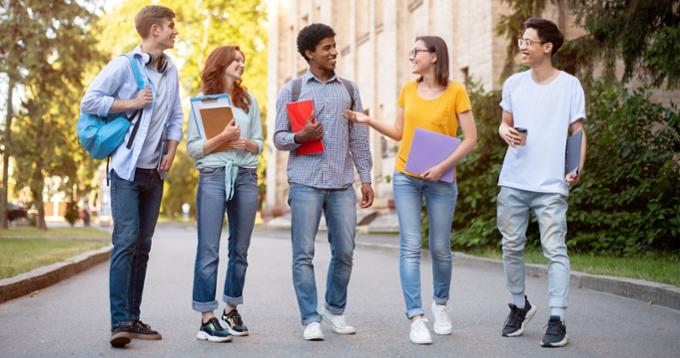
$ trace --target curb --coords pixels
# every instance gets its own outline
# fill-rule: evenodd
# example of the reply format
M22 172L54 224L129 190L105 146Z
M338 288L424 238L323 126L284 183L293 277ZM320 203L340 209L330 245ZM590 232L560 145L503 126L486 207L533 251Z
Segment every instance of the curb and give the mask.
M570 283L572 287L589 289L637 300L652 304L680 310L680 288L667 284L643 280L590 274L575 271L571 271L570 278ZM454 262L463 264L502 270L503 266L502 261L470 255L460 252L454 251ZM547 278L547 265L525 264L525 274L535 277ZM357 241L355 245L379 249L399 249L399 245L369 243Z
M61 262L37 268L28 272L17 275L6 279L0 280L0 304L15 298L20 297L40 289L47 287L81 272L97 264L109 259L112 246L110 245L99 249L86 252L74 257Z

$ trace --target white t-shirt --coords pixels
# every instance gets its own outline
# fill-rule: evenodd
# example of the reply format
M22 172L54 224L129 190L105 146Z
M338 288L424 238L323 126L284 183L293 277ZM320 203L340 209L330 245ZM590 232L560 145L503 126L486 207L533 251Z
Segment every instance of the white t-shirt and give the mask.
M146 137L136 167L140 168L151 169L157 168L160 162L161 140L163 134L165 121L169 113L167 83L165 74L157 71L147 65L147 72L151 81L156 89L156 97L150 122Z
M512 75L504 83L500 105L504 110L513 114L514 127L522 127L528 129L526 145L514 148L508 147L499 178L499 185L534 192L568 194L568 187L565 180L565 154L569 125L580 119L585 119L585 98L583 89L578 79L562 70L557 77L548 84L540 85L531 78L531 70Z

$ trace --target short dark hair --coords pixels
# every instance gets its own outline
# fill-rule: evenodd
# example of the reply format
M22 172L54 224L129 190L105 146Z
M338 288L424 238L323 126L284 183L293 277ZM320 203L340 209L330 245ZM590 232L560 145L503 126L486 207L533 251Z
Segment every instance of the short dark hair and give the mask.
M307 62L309 61L305 54L305 50L315 51L317 45L324 39L330 37L335 37L336 34L332 28L324 24L319 23L315 23L307 26L300 31L297 38L297 45L298 51Z
M564 41L564 37L559 29L556 24L549 20L537 18L528 18L523 24L524 30L531 28L536 30L539 38L542 42L549 43L547 42L554 44L550 55L553 55L559 50L562 45Z
M449 78L449 64L448 49L445 41L440 36L420 36L415 38L415 41L421 40L425 44L426 48L437 56L437 60L434 66L434 73L436 82L440 85L445 87L448 86ZM418 81L422 81L422 77L420 77Z

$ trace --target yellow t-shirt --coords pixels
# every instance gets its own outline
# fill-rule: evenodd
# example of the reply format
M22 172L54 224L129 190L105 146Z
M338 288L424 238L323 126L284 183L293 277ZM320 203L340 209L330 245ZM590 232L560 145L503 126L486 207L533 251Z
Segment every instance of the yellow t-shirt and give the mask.
M406 84L402 89L397 102L404 112L403 134L399 151L396 159L395 170L413 176L418 176L405 170L407 160L416 127L454 137L457 135L458 122L457 114L471 110L471 104L464 85L451 80L446 90L436 98L430 100L421 98L417 91L417 81L413 81Z

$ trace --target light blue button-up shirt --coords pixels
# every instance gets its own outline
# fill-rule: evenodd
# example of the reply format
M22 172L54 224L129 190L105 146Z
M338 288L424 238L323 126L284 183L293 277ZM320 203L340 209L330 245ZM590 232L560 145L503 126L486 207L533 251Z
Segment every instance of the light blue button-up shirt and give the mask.
M81 112L104 116L108 115L115 99L127 100L134 98L138 91L129 60L122 55L109 62L90 85L81 102ZM130 54L138 62L145 84L152 89L153 101L144 109L140 124L133 143L129 150L126 145L132 131L133 125L127 132L123 144L114 151L111 158L111 167L119 177L129 181L134 181L135 169L149 128L149 124L156 104L157 96L157 90L150 80L145 64L145 59L149 56L141 51L141 46L137 46ZM173 140L178 142L182 139L183 111L181 101L177 69L170 59L166 58L168 62L164 79L167 83L168 99L166 103L168 116L163 119L164 132L161 140ZM134 111L129 111L127 115L131 115Z
M355 167L362 183L371 183L371 173L372 161L369 144L368 125L351 123L343 116L343 112L351 107L351 99L344 84L335 76L324 84L308 70L302 77L301 91L298 100L313 99L317 119L322 125L324 129L323 143L325 149L323 153L304 155L296 155L295 150L301 145L294 142L294 134L291 129L286 106L292 99L292 81L288 82L281 90L278 96L276 106L277 113L274 137L274 143L277 149L289 151L288 172L289 181L321 189L339 189L349 187L354 181L353 165ZM354 111L362 111L362 106L359 93L356 85L352 83L354 102Z

